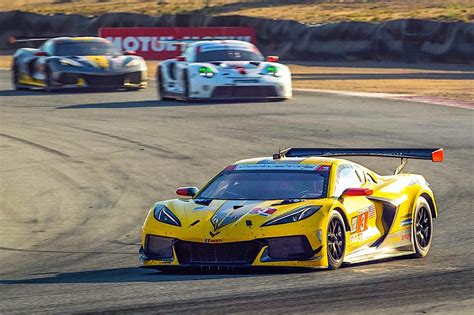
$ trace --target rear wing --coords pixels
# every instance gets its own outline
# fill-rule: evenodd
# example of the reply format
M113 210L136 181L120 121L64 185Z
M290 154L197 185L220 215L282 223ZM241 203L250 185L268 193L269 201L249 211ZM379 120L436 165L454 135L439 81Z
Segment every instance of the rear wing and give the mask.
M398 158L415 159L430 160L433 162L443 162L443 148L403 148L389 149L377 148L373 149L369 148L348 148L343 149L321 148L289 148L274 155L274 159L278 159L282 157L300 157L321 156L325 157L348 156L368 156L385 157Z
M401 165L395 170L395 174L399 174L406 164L408 159L413 159L430 160L433 162L443 162L444 158L444 153L443 148L395 148L391 149L375 148L346 148L342 149L326 148L288 148L288 149L281 151L273 156L273 159L280 159L286 157L310 157L314 156L319 157L355 156L381 157L396 158L401 158Z

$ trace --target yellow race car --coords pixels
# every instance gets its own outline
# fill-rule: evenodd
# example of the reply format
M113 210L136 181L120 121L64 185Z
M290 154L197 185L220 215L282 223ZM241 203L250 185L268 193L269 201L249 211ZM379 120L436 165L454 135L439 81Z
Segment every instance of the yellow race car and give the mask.
M145 267L161 269L185 267L216 269L242 267L304 267L337 269L344 263L354 263L403 255L425 256L430 249L433 233L433 221L438 215L434 195L422 175L400 173L409 158L443 162L443 149L332 149L290 148L271 157L242 160L225 168L199 191L196 187L185 187L177 189L178 199L157 202L150 210L142 228L142 246L140 250L140 259ZM400 158L402 162L393 175L382 176L360 165L335 156L375 156Z
M144 89L147 84L147 67L145 61L132 51L118 51L111 42L103 38L95 37L59 37L48 39L25 39L21 41L45 41L38 49L26 48L21 48L16 51L13 57L12 68L12 83L16 90L36 88L52 91L60 89L83 88L108 88L129 90Z

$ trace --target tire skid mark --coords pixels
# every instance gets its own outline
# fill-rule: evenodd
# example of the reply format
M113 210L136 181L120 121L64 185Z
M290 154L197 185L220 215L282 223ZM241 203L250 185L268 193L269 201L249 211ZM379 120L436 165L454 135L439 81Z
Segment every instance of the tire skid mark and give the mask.
M67 154L62 152L45 146L31 141L20 138L2 133L0 133L0 136L2 136L6 138L32 146L47 152L50 153L66 158L71 158L71 156Z
M0 173L10 172L15 171L19 171L24 170L30 168L36 168L40 166L45 166L56 163L61 159L57 158L54 158L52 159L44 160L32 162L27 163L31 165L26 166L9 169L4 170L0 170ZM126 152L128 150L122 149L120 150L115 150L108 152L104 152L89 154L87 154L75 156L77 158L85 159L109 155L122 152ZM78 161L74 161L77 163L83 163L85 162Z
M71 156L65 153L51 148L34 142L17 137L2 133L0 133L0 136L15 141L32 146L43 151L53 154L62 158L66 158L70 160L75 163L82 163L84 162L75 159Z
M75 127L73 126L68 126L71 128L91 133L111 138L118 140L123 141L142 147L150 149L159 151L163 157L171 157L175 159L189 160L191 159L189 156L178 153L164 148L160 146L152 145L140 142L136 140L131 139L116 135L107 133L86 128Z

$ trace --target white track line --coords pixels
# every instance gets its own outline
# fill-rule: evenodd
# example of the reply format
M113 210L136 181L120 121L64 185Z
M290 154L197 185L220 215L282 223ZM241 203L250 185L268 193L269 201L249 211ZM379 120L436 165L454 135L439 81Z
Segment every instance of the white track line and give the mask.
M452 107L459 108L474 110L474 102L458 100L448 99L440 97L432 96L427 96L404 94L377 93L344 91L334 90L306 89L294 89L294 91L310 92L315 93L333 94L337 95L362 97L387 99L408 101L422 103Z

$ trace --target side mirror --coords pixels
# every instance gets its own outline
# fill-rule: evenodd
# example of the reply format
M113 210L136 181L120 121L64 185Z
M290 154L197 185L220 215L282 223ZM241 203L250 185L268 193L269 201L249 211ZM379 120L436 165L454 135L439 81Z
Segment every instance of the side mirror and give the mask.
M175 59L179 62L185 62L186 61L186 57L184 56L179 56Z
M176 190L176 193L178 196L191 197L191 198L197 195L198 191L198 188L196 187L181 187Z
M373 194L373 190L368 188L348 188L342 193L341 197L356 196L369 196Z
M267 56L266 59L268 62L277 62L279 61L279 57L277 56Z
M132 56L136 55L136 52L131 50L126 50L125 52L124 50L124 55Z
M36 51L35 54L35 56L48 56L48 54L46 52L42 51Z

